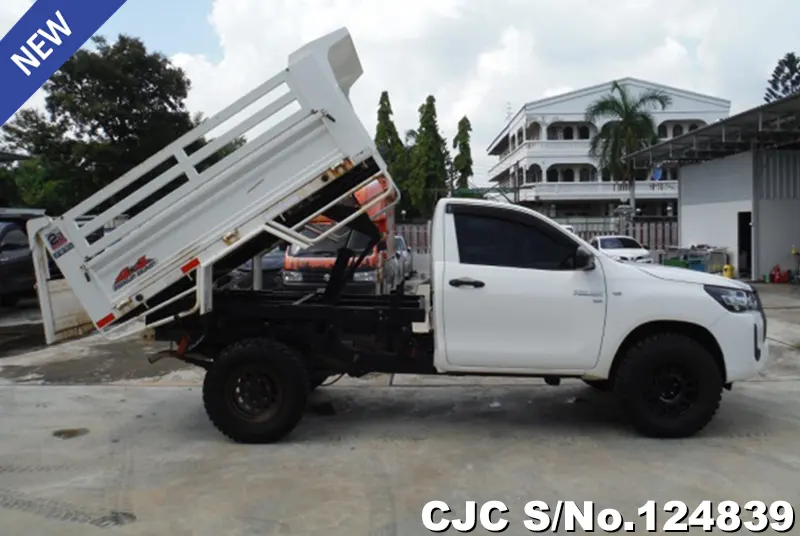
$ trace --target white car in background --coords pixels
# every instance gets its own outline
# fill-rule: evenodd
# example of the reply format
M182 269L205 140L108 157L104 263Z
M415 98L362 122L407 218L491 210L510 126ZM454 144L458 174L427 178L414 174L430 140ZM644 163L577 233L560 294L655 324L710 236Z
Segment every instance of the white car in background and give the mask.
M401 278L401 282L411 278L413 271L413 260L411 248L407 246L406 242L402 236L397 235L394 240L395 246L395 253L398 259L399 271Z
M588 242L595 248L618 261L651 264L654 262L651 254L648 249L632 237L618 235L620 236L602 236L593 238Z

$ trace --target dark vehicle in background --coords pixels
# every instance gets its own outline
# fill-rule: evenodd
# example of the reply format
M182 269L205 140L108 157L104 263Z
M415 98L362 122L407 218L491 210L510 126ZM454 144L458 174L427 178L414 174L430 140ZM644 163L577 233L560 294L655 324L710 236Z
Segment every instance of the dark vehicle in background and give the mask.
M22 227L15 223L0 221L0 306L7 307L13 306L23 297L35 295L35 276L31 251L29 247L27 236Z
M261 257L262 269L262 290L274 289L281 286L281 272L283 268L286 245L280 245L270 250ZM237 290L253 290L252 258L225 276L224 280L216 282L218 286Z

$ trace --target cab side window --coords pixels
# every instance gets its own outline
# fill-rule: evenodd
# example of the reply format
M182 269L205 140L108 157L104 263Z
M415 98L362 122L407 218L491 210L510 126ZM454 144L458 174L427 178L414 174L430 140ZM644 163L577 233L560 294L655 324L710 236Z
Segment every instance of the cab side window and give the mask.
M548 228L548 225L524 214L504 216L500 211L490 209L486 211L476 211L458 212L454 214L456 234L460 260L461 264L469 264L543 270L568 270L574 268L574 256L577 245L557 230Z

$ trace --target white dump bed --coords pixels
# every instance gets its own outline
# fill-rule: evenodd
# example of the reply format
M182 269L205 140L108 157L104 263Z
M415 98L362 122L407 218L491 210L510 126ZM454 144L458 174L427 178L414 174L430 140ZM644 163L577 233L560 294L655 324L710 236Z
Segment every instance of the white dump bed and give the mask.
M363 71L349 32L343 28L312 42L291 54L284 70L60 217L42 217L28 222L47 343L51 343L95 327L112 339L145 328L141 315L119 321L135 309L162 307L194 293L194 307L181 311L182 315L211 310L211 269L213 264L264 231L298 245L309 245L322 237L310 240L297 230L324 207L300 222L285 226L279 216L353 169L371 169L362 182L342 194L341 199L377 179L383 187L375 202L388 197L396 201L400 197L374 144L349 102L349 90ZM167 301L151 307L150 301L156 294L188 277L194 285ZM244 135L246 142L209 167L205 160ZM65 296L64 281L48 281L47 254L55 260L70 290ZM97 215L84 224L84 214ZM349 219L329 231L335 233ZM94 232L105 227L105 234Z

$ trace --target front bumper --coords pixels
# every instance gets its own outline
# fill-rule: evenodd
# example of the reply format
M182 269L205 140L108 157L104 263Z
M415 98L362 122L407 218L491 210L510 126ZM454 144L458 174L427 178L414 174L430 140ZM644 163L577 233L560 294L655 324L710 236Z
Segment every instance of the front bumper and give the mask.
M724 358L726 370L726 379L728 383L744 380L758 376L767 366L770 360L769 344L766 338L766 329L765 318L761 312L752 311L745 313L731 313L723 315L712 327L712 331L720 345Z
M377 294L376 286L376 282L349 282L344 286L343 294L364 295L373 295ZM295 283L283 282L282 286L284 290L303 291L311 292L317 290L326 288L327 283L306 283L308 282Z

